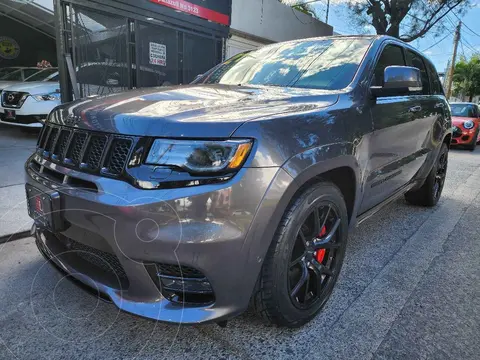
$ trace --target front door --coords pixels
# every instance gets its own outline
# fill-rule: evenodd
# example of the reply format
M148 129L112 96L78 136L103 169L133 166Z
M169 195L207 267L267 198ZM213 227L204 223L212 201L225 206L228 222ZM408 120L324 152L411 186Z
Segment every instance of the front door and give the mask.
M371 109L374 130L370 145L370 155L368 173L365 184L364 197L361 208L361 212L367 211L393 194L412 179L419 167L415 158L418 147L419 136L416 128L417 124L416 120L424 114L424 109L421 95L412 95L410 96L398 96L377 98ZM405 66L406 62L403 48L389 43L383 49L376 66L372 85L383 86L383 76L386 66Z

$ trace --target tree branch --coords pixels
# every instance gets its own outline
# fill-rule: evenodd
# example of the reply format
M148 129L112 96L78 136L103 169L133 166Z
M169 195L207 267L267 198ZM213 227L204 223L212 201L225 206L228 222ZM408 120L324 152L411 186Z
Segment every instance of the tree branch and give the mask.
M447 15L456 7L461 4L464 0L457 0L457 2L451 6L440 16L433 21L438 14L445 8L446 3L442 4L430 17L425 23L423 27L420 31L415 34L409 36L403 37L399 37L406 42L410 42L418 38L422 37L434 26Z

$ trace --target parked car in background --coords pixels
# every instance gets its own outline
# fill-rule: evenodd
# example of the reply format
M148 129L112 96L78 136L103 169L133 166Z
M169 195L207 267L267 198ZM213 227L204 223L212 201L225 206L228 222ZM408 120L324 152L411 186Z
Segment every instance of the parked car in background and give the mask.
M478 104L466 102L455 102L450 104L451 111L452 115L453 131L452 145L462 145L471 151L475 150L477 143L480 142L480 110Z
M298 327L312 319L329 300L343 263L349 231L402 195L413 205L434 206L440 198L446 175L452 126L449 107L434 65L414 48L394 38L382 36L334 36L279 43L236 56L208 72L189 85L140 89L106 96L79 100L54 108L42 130L35 153L25 162L29 214L36 220L33 230L39 251L60 270L91 288L125 311L160 321L189 324L224 321L245 311L250 304L266 320L282 326Z
M43 123L50 112L54 107L60 104L60 89L58 79L58 68L47 68L27 78L25 82L21 82L7 87L0 93L0 122L11 125L26 127L42 127Z

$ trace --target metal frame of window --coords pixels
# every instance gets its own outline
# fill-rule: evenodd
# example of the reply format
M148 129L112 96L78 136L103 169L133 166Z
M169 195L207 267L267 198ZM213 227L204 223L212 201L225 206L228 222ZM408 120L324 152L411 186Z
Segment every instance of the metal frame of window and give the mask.
M205 38L212 39L215 43L213 56L216 62L223 61L225 52L225 41L228 36L229 27L213 24L205 20L192 18L190 23L157 12L153 13L139 7L130 6L123 3L109 0L103 0L99 2L88 0L54 0L54 6L56 17L57 54L62 102L67 102L73 100L72 91L72 85L68 73L66 62L66 55L70 53L76 68L77 64L77 46L75 36L75 25L78 19L72 19L73 14L77 17L77 10L85 10L125 18L127 30L125 36L128 83L128 89L135 88L140 77L139 55L138 36L139 22L154 26L159 26L176 30L177 42L178 72L178 82L182 84L186 73L182 67L185 42L184 38L187 33ZM132 64L136 64L136 71L132 71ZM166 13L173 10L165 9Z

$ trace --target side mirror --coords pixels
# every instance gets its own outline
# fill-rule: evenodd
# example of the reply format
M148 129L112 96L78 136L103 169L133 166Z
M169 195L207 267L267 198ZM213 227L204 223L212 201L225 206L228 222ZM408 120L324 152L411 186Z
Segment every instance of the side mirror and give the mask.
M383 87L373 86L370 88L371 92L374 97L399 96L409 95L413 93L418 93L422 91L421 71L417 68L404 66L390 66L385 68L384 75Z

